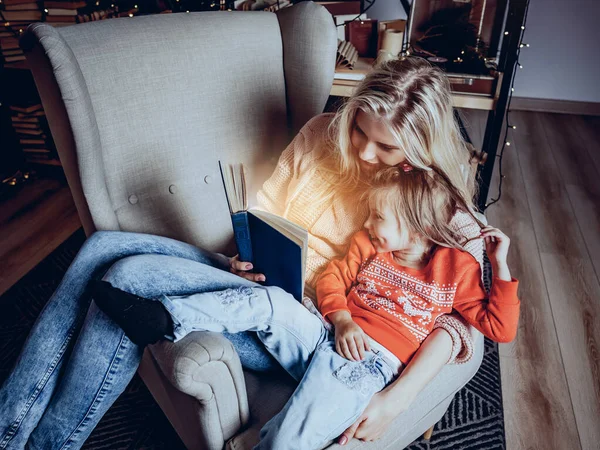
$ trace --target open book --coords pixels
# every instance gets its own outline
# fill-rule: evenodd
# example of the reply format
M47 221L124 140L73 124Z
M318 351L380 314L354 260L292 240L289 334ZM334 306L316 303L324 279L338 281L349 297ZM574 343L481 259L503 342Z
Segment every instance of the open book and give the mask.
M266 278L265 285L270 286L278 286L294 296L298 301L302 301L305 278L305 262L308 245L308 234L306 230L283 218L265 211L254 209L249 211L247 207L247 196L245 170L242 164L219 164L226 196L231 215L235 241L238 249L240 261L251 262L254 266L253 271L264 274Z

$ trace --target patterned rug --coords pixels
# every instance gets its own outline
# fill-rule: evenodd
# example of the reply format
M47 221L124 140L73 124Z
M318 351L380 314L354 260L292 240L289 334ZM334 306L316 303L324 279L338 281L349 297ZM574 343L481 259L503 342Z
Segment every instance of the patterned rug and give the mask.
M408 450L468 449L503 450L505 445L498 350L496 344L486 340L484 360L479 372L467 386L457 394L444 417L437 425L430 441L420 440L410 445ZM79 230L0 298L0 307L3 313L0 317L0 384L7 377L33 324L44 305L54 291L85 238L83 231ZM183 444L137 374L125 391L105 415L87 441L83 448L87 450L117 449L172 450L184 449Z

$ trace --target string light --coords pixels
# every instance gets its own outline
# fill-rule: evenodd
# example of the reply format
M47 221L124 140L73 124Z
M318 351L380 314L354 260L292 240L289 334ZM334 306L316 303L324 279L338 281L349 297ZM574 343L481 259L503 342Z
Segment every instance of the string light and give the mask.
M509 129L515 130L517 126L509 124L511 123L509 115L510 113L510 106L512 98L512 95L515 91L514 87L516 71L513 70L511 83L511 87L506 109L506 117L507 127L505 131L504 139L502 147L496 157L498 158L498 171L500 178L498 185L498 193L497 197L492 199L491 201L484 204L484 211L489 207L498 202L502 195L502 189L503 181L506 177L503 173L503 157L505 148L511 146L511 142L507 138ZM517 57L514 63L521 69L523 69L523 65L519 62L520 50L525 47L529 48L531 45L521 42L517 49ZM529 0L528 0L525 8L524 19L526 22L529 5ZM521 25L521 30L525 30L525 25ZM508 31L503 34L508 35Z

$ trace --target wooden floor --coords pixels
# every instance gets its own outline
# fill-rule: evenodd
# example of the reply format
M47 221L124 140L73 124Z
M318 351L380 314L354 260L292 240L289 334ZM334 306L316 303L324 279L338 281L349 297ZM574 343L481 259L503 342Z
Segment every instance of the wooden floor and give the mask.
M81 226L70 191L65 181L54 179L37 179L15 189L14 194L0 201L0 295L6 291L24 275L41 261Z
M513 239L509 262L515 277L519 278L522 313L519 332L515 343L501 346L501 365L507 444L509 450L534 449L547 450L600 449L600 118L550 114L513 112L510 121L517 126L508 139L512 142L504 157L504 186L502 200L486 212L489 222L505 231ZM80 226L67 186L54 180L42 180L9 201L0 203L0 262L0 295ZM470 110L462 112L475 144L481 141L486 117L484 113ZM490 195L495 198L498 178L496 173Z
M509 133L510 146L506 151L503 163L505 177L501 201L486 211L488 221L506 232L512 240L509 262L514 276L520 279L520 295L522 302L522 313L518 336L514 343L500 346L503 397L508 449L570 449L596 450L600 448L600 117L591 117L525 112L512 112L509 119L517 128ZM473 141L480 141L485 125L486 114L473 111L464 112ZM496 172L489 197L496 198L498 177Z

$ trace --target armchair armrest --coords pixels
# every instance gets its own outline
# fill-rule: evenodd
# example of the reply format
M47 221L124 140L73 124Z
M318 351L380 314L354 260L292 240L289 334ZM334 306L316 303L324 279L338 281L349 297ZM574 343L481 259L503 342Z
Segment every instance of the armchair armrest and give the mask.
M208 424L219 423L225 440L237 433L249 421L249 409L245 382L242 367L238 356L232 344L219 333L201 332L193 332L177 343L166 341L150 346L149 350L165 378L175 389L196 399L201 405L206 406L205 412L214 417L202 417L201 422ZM219 406L213 409L211 405Z

